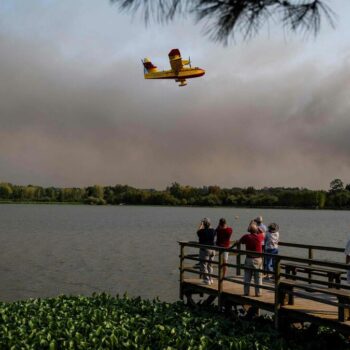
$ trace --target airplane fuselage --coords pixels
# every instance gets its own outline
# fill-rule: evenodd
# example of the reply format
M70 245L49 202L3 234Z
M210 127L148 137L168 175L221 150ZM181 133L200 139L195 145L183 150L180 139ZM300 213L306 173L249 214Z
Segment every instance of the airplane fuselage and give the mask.
M144 75L145 79L186 79L199 77L204 75L205 71L202 69L198 67L192 68L183 67L178 73L179 74L175 74L173 70L155 71L156 72L146 73Z

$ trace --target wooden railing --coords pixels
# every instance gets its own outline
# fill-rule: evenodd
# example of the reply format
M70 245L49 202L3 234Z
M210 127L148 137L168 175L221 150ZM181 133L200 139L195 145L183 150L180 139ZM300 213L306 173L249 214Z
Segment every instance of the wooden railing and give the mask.
M279 242L279 245L282 246L298 248L303 249L307 249L309 252L309 254L315 250L326 251L339 252L344 253L344 248L335 247L331 247L315 245L302 244L285 242Z
M311 245L294 243L284 242L279 242L279 245L282 247L297 248L301 250L306 250L307 254L307 258L311 260L314 259L314 252L317 251L324 251L340 253L344 254L344 248L333 247L329 247L316 245ZM309 279L311 279L313 275L314 274L310 271L308 275ZM342 255L341 259L344 259L344 256Z
M207 274L217 279L218 283L217 287L218 307L221 308L223 303L222 296L224 292L224 282L233 283L244 285L244 281L240 277L242 268L244 270L250 269L241 263L241 256L248 255L259 256L263 258L272 257L274 260L274 272L268 272L274 276L274 280L267 284L259 285L259 288L273 292L275 296L274 299L273 311L275 315L275 324L278 328L280 311L287 302L290 306L295 302L294 297L296 297L334 306L338 308L338 321L343 322L350 314L350 285L338 282L313 277L313 270L316 276L324 276L328 273L326 272L344 274L350 269L350 266L342 263L313 259L313 252L316 250L344 253L344 249L340 248L280 242L281 246L297 248L306 250L308 254L307 258L284 255L279 255L264 253L259 253L243 250L238 245L237 249L230 249L213 246L207 246L194 242L179 242L180 248L180 296L183 300L184 295L182 288L185 273L200 274L201 272L193 268L185 266L185 260L202 262L207 260L200 260L198 254L186 254L185 249L189 248L204 249L210 249L216 251L218 256L218 260L210 262L217 267L217 273ZM289 266L293 267L293 263L296 266L309 266L310 270L306 268L307 277L298 275L291 275L282 271L282 267ZM235 256L235 264L231 263L224 263L223 253L227 251ZM235 275L223 276L223 268L225 265L228 271L236 271ZM249 283L250 287L255 287L255 283ZM267 272L264 270L256 270L254 271Z

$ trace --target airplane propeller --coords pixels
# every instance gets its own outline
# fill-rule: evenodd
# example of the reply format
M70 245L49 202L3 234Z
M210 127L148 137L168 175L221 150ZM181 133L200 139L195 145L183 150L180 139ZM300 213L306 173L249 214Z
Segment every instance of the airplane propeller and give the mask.
M192 68L191 64L191 60L189 55L189 67Z

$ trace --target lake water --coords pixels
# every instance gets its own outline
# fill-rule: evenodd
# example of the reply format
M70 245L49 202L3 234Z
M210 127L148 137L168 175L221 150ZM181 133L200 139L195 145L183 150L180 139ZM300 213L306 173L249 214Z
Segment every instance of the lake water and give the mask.
M204 217L210 217L215 225L220 217L225 217L234 230L234 239L239 238L252 218L262 214L265 223L276 222L280 225L281 241L328 246L344 247L350 232L350 218L349 211L321 211L299 210L261 209L162 207L58 205L5 205L0 205L0 245L1 249L0 268L0 300L7 301L37 297L48 297L63 294L79 294L90 295L94 292L107 292L113 295L127 293L132 296L141 296L147 298L158 297L165 301L174 301L178 299L179 240L195 240L198 222ZM315 258L343 261L342 254L326 255L321 252ZM284 247L280 253L287 253Z

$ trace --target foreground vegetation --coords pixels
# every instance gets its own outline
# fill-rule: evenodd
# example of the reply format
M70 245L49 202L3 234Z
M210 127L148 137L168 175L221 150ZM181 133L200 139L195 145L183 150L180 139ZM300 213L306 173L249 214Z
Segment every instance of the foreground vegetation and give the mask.
M164 190L144 189L139 189L128 186L119 185L113 186L102 186L96 185L83 188L71 188L45 187L31 185L25 186L14 185L10 183L0 183L0 203L24 202L33 203L81 203L103 205L103 204L164 205L228 206L237 207L268 207L321 209L325 208L338 209L350 209L350 184L345 186L340 179L336 179L331 182L329 191L319 190L311 190L303 188L269 188L257 189L253 187L243 188L221 188L217 186L200 187L182 186L176 182Z
M112 297L105 294L88 297L71 297L61 296L47 300L36 299L11 303L0 303L0 349L146 349L250 349L260 350L285 349L347 349L350 345L343 336L328 330L295 330L289 338L283 337L273 329L271 320L267 318L260 318L254 321L231 320L220 315L213 309L189 309L180 302L172 304L126 297Z

